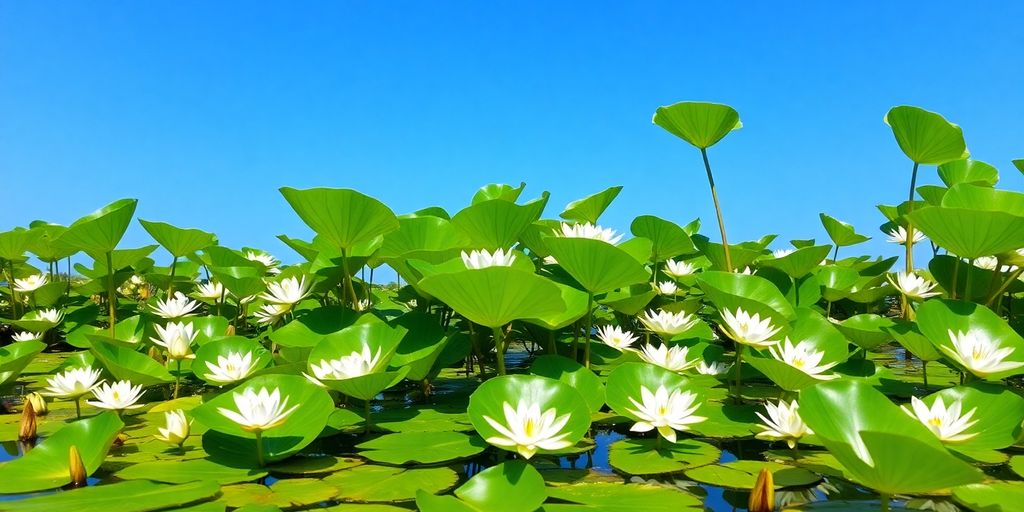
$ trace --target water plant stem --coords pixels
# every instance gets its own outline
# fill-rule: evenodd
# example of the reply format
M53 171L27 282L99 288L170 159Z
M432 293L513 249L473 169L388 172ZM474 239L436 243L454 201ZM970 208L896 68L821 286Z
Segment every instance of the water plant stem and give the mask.
M715 208L721 235L727 271L732 273L733 269L729 246L727 239L723 216L720 206L712 171L705 147L700 149L706 171L709 184Z
M492 329L496 351L496 360L499 375L505 375L506 373L504 357L504 336L501 327L496 327Z
M176 255L172 260L172 262L170 266L168 287L167 290L167 296L169 297L173 295L174 289L174 280L176 269L176 265L178 258Z
M76 413L76 417L77 419L81 419L81 408L80 401L81 397L76 397L75 400Z
M344 274L344 282L346 287L346 291L349 296L351 301L350 305L354 308L358 303L358 299L355 292L352 277L349 271L347 252L343 247L341 250L342 269Z
M1001 296L1024 272L1024 267L1020 267L1012 272L997 290L988 297L986 301L986 305L991 306L999 296Z
M11 299L11 303L12 313L14 318L19 318L19 308L20 302L18 294L14 287L14 268L13 261L10 261L8 266L9 270L7 282Z
M263 445L262 430L255 430L254 433L256 440L256 447L258 467L262 467L265 465L263 449Z
M903 217L907 218L906 235L905 246L906 254L905 258L906 262L906 271L908 274L913 271L913 247L914 243L913 228L908 216L913 212L917 173L918 173L919 164L916 161L913 166L911 183L908 198L908 213Z
M880 510L883 512L890 512L890 504L891 498L888 494L880 494Z
M973 273L972 270L974 266L974 259L970 259L968 263L968 269L966 277L965 289L963 299L965 301L971 301L971 289L972 281L971 277Z
M742 400L741 385L742 387L741 376L742 354L744 345L736 342L734 369L735 374L734 385L734 400L738 405Z
M107 280L108 289L107 289L109 313L109 326L111 338L116 338L115 334L116 314L116 288L114 280L114 274L112 258L112 252L106 252L107 273L108 271Z
M179 397L180 382L181 370L181 359L176 360L176 364L175 385L173 393L173 398L176 399Z
M584 342L584 366L589 369L590 365L590 353L591 335L593 319L593 293L588 293L587 315L587 319Z
M371 400L366 400L364 406L365 422L365 432L367 435L371 433L373 424L372 423L372 419Z

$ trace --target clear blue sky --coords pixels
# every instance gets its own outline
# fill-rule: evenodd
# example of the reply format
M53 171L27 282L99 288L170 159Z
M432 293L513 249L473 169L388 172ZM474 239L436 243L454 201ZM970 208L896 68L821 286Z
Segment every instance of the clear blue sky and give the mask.
M1024 156L1024 3L879 2L869 7L857 3L595 2L573 5L550 2L25 2L1 0L0 15L0 230L40 218L65 224L118 197L139 197L138 217L215 231L225 246L260 246L290 261L296 258L274 235L310 236L276 189L282 185L350 187L379 198L401 213L436 204L457 212L479 186L492 182L528 182L526 196L552 192L548 215L553 218L567 202L612 185L626 186L603 223L624 231L634 215L653 214L680 222L702 217L707 235L718 238L698 152L649 122L655 107L686 99L725 102L738 109L745 126L710 151L732 241L749 240L770 232L789 238L826 238L816 215L824 210L879 238L877 204L904 200L911 170L881 118L891 105L912 104L940 112L963 127L973 156L999 166L1006 187L1020 190L1023 179L1008 161ZM136 223L124 241L125 248L152 242ZM873 253L899 254L876 240L861 247ZM926 168L921 182L937 182L934 168Z

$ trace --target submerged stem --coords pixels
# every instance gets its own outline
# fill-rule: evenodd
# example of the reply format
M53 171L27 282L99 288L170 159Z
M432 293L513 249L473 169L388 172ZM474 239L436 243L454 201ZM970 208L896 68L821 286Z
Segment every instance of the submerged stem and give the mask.
M711 192L712 197L714 204L721 235L726 263L727 271L732 273L733 269L730 251L727 239L723 216L717 195L716 188L711 168L707 154L706 148L701 148L701 153L705 167Z

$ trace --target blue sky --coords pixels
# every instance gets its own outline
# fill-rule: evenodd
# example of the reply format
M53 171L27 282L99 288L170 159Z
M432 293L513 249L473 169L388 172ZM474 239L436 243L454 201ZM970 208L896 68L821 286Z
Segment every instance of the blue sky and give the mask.
M0 2L0 8L0 230L40 218L65 224L119 197L139 197L138 217L213 230L228 247L259 246L291 261L296 258L274 235L310 236L278 192L277 187L348 186L381 199L400 214L434 204L457 212L479 186L493 182L528 183L526 197L552 192L548 215L554 217L567 202L615 184L626 187L602 222L625 231L634 215L653 214L682 223L701 216L707 234L717 240L713 211L698 152L650 123L655 107L683 100L723 101L738 109L745 126L710 151L732 242L778 233L777 248L790 238L826 238L817 216L825 211L875 236L883 219L873 205L905 199L911 169L881 118L891 105L912 104L940 112L963 127L973 156L1000 167L1006 188L1020 189L1023 180L1009 160L1024 157L1024 34L1019 29L1024 3L986 2L970 6L944 2L835 3L673 2L277 2ZM125 248L152 242L136 223L124 240ZM900 251L876 240L862 246L867 253L894 255ZM921 182L937 182L933 168L925 168Z

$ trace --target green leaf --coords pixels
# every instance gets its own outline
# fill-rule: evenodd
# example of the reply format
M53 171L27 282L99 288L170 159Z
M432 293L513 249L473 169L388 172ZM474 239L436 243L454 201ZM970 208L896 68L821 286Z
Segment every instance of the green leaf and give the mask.
M605 402L605 394L604 385L595 373L572 359L556 355L544 355L536 358L530 368L530 373L558 380L574 388L582 395L591 411L595 413L601 409Z
M824 213L820 213L819 216L822 223L833 243L840 247L851 246L870 240L870 237L855 232L855 228L851 225L847 223L834 218Z
M150 235L174 257L182 257L215 244L217 240L214 234L192 228L180 228L164 222L156 222L139 219L139 222Z
M795 317L795 313L790 303L782 294L777 287L765 278L754 275L716 271L699 273L696 284L705 292L708 300L720 310L727 309L735 313L737 308L741 308L749 314L759 313L763 319L766 315L772 319L775 326L782 326Z
M926 427L902 411L867 383L851 379L840 379L822 383L802 391L799 399L801 416L817 437L840 462L853 478L876 491L892 495L922 493L979 481L983 478L980 471L950 454Z
M114 412L105 412L93 417L77 421L66 425L22 457L0 465L0 493L26 493L61 487L71 482L69 463L69 451L72 446L76 446L81 456L87 474L91 475L99 468L107 454L115 438L125 425Z
M458 473L446 467L422 469L408 469L371 465L364 465L338 472L325 478L325 482L338 488L340 492L337 497L344 501L382 503L414 500L419 490L434 494L450 489L458 482Z
M621 248L600 240L577 238L548 237L545 242L552 255L558 260L559 265L569 273L584 289L592 294L598 294L650 280L650 275L641 263Z
M237 510L244 511L254 507L274 507L278 509L287 509L315 505L330 500L338 494L338 489L324 481L310 478L300 479L282 479L269 486L258 484L244 484L222 487L221 501L225 502L229 507L244 507Z
M704 510L701 500L695 496L667 486L648 484L628 484L608 482L596 482L548 487L549 497L568 502L588 506L580 510L594 510L602 512L633 512L641 510L647 512L676 512L682 510Z
M540 326L552 331L556 331L566 327L574 323L585 316L587 312L588 294L570 286L557 282L553 282L560 290L562 299L566 306L563 311L554 313L540 317L522 319L523 321ZM650 289L650 286L644 289Z
M0 386L13 382L32 361L38 355L48 346L44 343L39 341L27 341L23 342L17 342L0 348Z
M348 251L359 243L370 241L377 237L399 229L399 222L392 210L378 200L353 190L346 189L317 188L302 190L282 186L280 192L303 221L318 234L324 237L337 247Z
M139 480L83 488L16 501L9 501L4 504L4 510L26 512L48 512L58 510L73 510L77 512L108 512L112 510L123 512L146 512L178 507L212 498L219 492L219 486L214 482L204 481L178 485L168 485Z
M174 378L165 367L145 354L138 352L134 349L121 346L93 338L91 351L98 361L118 380L128 380L137 385L149 386L173 382Z
M545 192L541 197L521 205L499 199L490 200L475 204L460 211L451 220L452 225L466 238L475 249L485 249L492 251L500 248L506 250L516 243L525 229L540 218L548 200L549 195Z
M994 167L984 162L970 159L962 159L946 162L938 167L938 173L944 184L948 187L952 187L958 184L966 183L990 187L995 186L999 178L998 170Z
M426 292L441 300L457 312L472 321L487 327L499 327L517 319L542 317L563 312L566 306L561 297L561 292L553 282L537 275L508 267L492 267L436 275L425 278L419 284Z
M930 408L935 400L941 397L947 407L958 401L962 402L962 414L975 410L971 420L977 422L963 433L975 435L961 442L947 445L953 450L998 450L1006 448L1014 444L1021 435L1021 424L1024 419L1024 398L1004 386L982 382L976 382L969 384L944 389L922 399Z
M543 478L536 469L522 461L508 461L486 469L475 475L467 482L455 490L455 495L480 510L496 512L533 512L546 500L547 494Z
M310 348L316 346L324 339L353 324L359 315L351 310L338 306L327 306L309 310L297 315L295 319L276 330L270 335L271 339L280 346L292 348Z
M738 113L731 107L721 104L697 102L681 102L666 106L659 107L653 117L653 122L667 131L700 149L705 149L715 144L731 131L742 127Z
M872 350L883 344L893 340L893 336L887 330L895 325L894 320L875 314L861 314L850 317L835 325L838 329L851 342L866 350Z
M761 469L768 469L772 474L775 488L806 486L821 480L821 477L805 469L789 466L774 462L765 462L749 460L736 460L729 463L709 465L687 470L686 476L699 482L719 487L747 490L754 488L756 480Z
M602 191L581 199L569 203L560 215L561 218L579 223L586 223L597 224L598 220L600 216L617 196L621 192L622 186L614 186Z
M658 448L654 439L624 439L609 444L609 464L617 470L632 475L650 475L681 472L687 469L715 463L721 457L721 451L710 444L690 439L682 439L675 443L664 443Z
M374 462L397 465L424 464L432 464L467 458L480 453L488 446L480 437L454 432L414 432L388 434L357 445L360 455Z
M267 472L254 469L229 467L207 459L195 459L191 460L160 460L132 465L116 473L115 476L123 480L149 480L162 483L181 484L196 481L211 481L221 485L252 481L266 476Z
M284 423L263 433L263 445L264 459L268 462L281 460L297 452L316 439L327 423L327 418L333 410L333 401L326 391L313 384L303 377L291 375L263 375L251 378L236 388L223 393L195 408L191 412L195 419L211 428L203 436L203 447L212 459L246 467L255 467L257 463L255 436L221 414L218 409L238 410L233 395L243 393L247 388L257 392L264 388L280 391L282 401L287 398L287 408L298 405L297 409L289 415Z
M949 122L939 114L911 106L899 106L891 108L883 120L891 127L899 147L916 164L939 165L950 161L965 159L970 155L966 147L961 127Z
M1009 512L1017 509L1024 500L1024 483L1015 481L998 481L984 484L974 484L962 486L953 489L953 497L956 502L976 512Z
M95 259L99 260L107 253L113 251L123 236L134 214L138 201L134 199L120 199L86 216L79 219L69 226L67 231L60 236L59 243L67 244L87 253Z
M477 191L473 197L471 203L474 204L490 200L498 199L514 203L519 197L526 186L525 182L521 182L517 188L507 184L492 184L486 185Z
M986 307L968 302L937 299L932 299L922 303L917 312L918 325L923 335L929 339L938 349L944 348L956 352L950 336L950 331L955 334L966 333L973 331L997 343L1000 348L1012 348L1011 352L1004 360L1008 362L1024 362L1024 339L1006 323L1004 319ZM1024 366L985 376L987 380L1000 380L1007 377L1024 373Z
M508 426L504 409L506 404L516 410L521 403L537 405L542 413L554 408L557 418L569 414L568 421L559 433L565 434L564 441L574 444L584 438L590 426L590 411L585 400L573 387L554 379L532 375L507 375L489 379L479 386L470 397L468 408L469 417L475 429L485 440L504 436L484 419L488 417L502 425ZM515 447L498 447L506 450L515 451ZM544 449L538 452L545 453Z
M778 269L791 278L797 279L805 276L818 268L832 250L832 246L826 245L821 246L810 246L797 249L791 253L779 258L771 256L759 261L760 266Z
M464 235L448 220L436 217L429 216L425 217L399 217L399 229L391 232L386 235L379 252L380 258L424 258L424 253L432 253L449 251L469 247L470 239Z
M247 354L252 354L252 372L258 371L269 366L272 361L272 355L260 343L253 339L238 336L234 336L204 343L195 353L195 358L192 362L191 367L195 375L209 384L216 386L224 386L233 383L225 383L210 379L211 372L208 365L218 366L218 357L227 358L231 353L236 353L243 357ZM244 380L248 375L240 379Z
M675 223L650 215L643 215L635 218L631 224L631 231L635 236L649 239L653 243L652 258L653 262L661 262L682 254L691 254L698 251L688 233Z
M919 359L926 362L937 360L943 357L942 355L928 339L924 336L918 328L916 323L903 320L895 319L893 325L889 326L881 326L881 330L888 334Z

